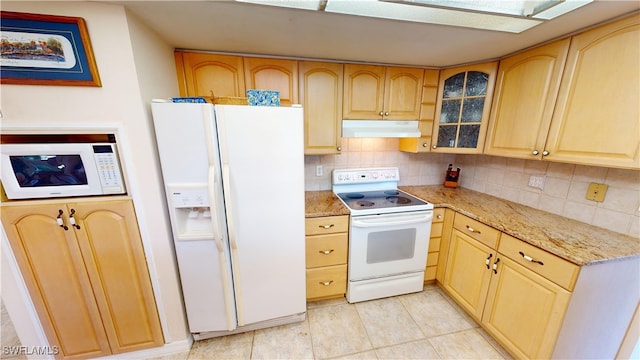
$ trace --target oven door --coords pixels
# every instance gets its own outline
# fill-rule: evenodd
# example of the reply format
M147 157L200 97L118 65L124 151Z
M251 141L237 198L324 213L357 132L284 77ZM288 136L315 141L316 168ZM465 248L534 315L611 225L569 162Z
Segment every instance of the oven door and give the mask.
M406 273L421 272L425 270L433 210L361 216L351 217L349 252L349 281L356 281Z

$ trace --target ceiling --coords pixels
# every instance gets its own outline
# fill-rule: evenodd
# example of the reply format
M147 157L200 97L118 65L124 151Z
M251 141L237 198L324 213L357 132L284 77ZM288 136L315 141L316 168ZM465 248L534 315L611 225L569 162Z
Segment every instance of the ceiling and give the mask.
M100 1L123 4L129 12L145 23L175 48L182 49L316 59L432 67L446 67L495 59L522 49L557 38L640 9L640 1L616 1L598 0L569 13L520 33L510 33L367 17L244 3L228 0L206 1L112 1Z

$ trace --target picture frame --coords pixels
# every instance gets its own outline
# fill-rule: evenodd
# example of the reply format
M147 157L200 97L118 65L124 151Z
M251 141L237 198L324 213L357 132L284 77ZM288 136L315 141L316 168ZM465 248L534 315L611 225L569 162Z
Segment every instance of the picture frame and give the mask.
M0 11L0 29L1 33L0 46L0 84L7 84L81 86L90 86L101 87L101 82L84 18L62 16Z

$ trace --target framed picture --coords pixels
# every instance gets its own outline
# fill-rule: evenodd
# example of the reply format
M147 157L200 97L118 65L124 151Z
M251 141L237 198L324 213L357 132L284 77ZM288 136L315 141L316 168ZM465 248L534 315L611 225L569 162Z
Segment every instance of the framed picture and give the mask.
M84 18L0 11L1 22L0 83L7 84L54 85L89 86L101 86L100 80Z

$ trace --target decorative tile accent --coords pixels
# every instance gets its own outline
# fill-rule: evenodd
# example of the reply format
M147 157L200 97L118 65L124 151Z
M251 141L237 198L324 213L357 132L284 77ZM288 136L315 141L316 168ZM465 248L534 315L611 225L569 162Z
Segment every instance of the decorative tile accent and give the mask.
M271 90L251 89L247 89L246 93L248 100L249 106L280 106L280 98L279 91Z

